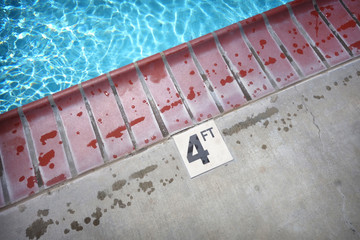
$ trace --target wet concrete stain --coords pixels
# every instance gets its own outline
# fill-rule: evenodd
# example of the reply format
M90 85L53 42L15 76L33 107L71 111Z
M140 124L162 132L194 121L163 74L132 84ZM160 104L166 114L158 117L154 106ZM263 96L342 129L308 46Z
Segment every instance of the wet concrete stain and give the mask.
M74 214L76 212L72 209L68 209L67 211L71 214Z
M30 239L38 239L46 233L49 225L53 224L53 220L52 219L45 221L44 222L43 218L40 218L36 220L26 229L26 237L28 237Z
M48 216L49 213L49 209L46 209L42 210L38 210L37 215L39 217L44 216Z
M91 218L89 217L85 217L84 219L84 223L87 224L89 224L91 222Z
M100 219L102 216L101 208L97 207L95 212L92 213L91 216L92 217L94 218L93 223L94 226L98 226L100 223Z
M158 166L159 165L153 165L146 167L146 168L132 174L131 174L129 178L132 179L140 179L144 178L147 174L155 170Z
M24 205L20 205L19 204L18 209L21 213L25 211L26 210L26 206Z
M247 117L247 119L245 121L236 123L236 124L229 128L225 128L222 133L226 136L230 136L242 130L255 125L257 123L265 119L269 118L275 114L276 114L280 111L277 108L273 107L269 108L267 108L265 112L259 114L253 117Z
M77 221L73 221L71 224L71 228L72 230L81 231L83 230L83 228Z
M105 191L98 191L97 198L98 199L102 201L103 200L104 200L107 195Z
M261 148L264 150L268 149L267 148L267 145L263 144Z
M155 191L155 187L154 189L152 181L147 181L149 182L143 182L139 183L139 188L144 192L146 192L146 190L148 194L150 195L151 193ZM149 189L149 190L148 192L147 190Z
M125 186L127 181L123 179L121 180L119 180L113 183L112 188L113 191L117 191L122 189L123 187L124 186Z
M322 95L314 95L313 97L316 99L321 100L319 99L324 99L324 96Z
M112 204L111 209L114 209L115 206L118 206L120 208L126 208L127 205L123 203L121 199L120 200L116 198L115 198L113 202L113 206Z

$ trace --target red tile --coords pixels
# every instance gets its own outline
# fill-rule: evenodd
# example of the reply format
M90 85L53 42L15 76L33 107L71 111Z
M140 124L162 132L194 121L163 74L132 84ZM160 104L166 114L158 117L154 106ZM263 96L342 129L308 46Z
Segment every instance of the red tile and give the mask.
M110 72L110 75L113 81L128 120L138 148L142 148L146 145L156 142L162 139L162 134L149 104L147 98L137 74L135 66L132 64Z
M6 203L5 202L3 191L1 180L0 178L0 208L4 206L5 206Z
M0 151L2 163L4 169L4 173L9 193L10 201L13 202L39 191L31 159L29 154L28 147L20 118L17 112L17 109L15 109L1 115L0 116Z
M295 61L301 70L306 76L311 75L325 69L325 67L321 61L318 57L292 21L289 13L287 7L284 5L279 7L265 13L268 18L270 25L284 45L288 50L288 51L291 56Z
M60 136L54 114L50 104L47 98L44 98L24 106L23 107L23 111L29 123L30 130L34 144L36 156L38 160L40 172L45 185L46 186L50 186L60 182L71 177L70 170L64 150L61 137Z
M343 2L352 13L357 19L358 20L360 21L360 1L358 0L342 0Z
M264 21L261 15L257 15L247 20L241 22L242 26L247 37L262 61L262 62L271 74L279 87L283 87L295 82L299 80L299 77L279 47L276 43L272 38L267 29Z
M326 16L328 20L336 29L339 34L355 56L360 55L360 29L356 23L353 19L338 0L322 0L317 2L321 12Z
M245 103L246 99L236 81L233 77L231 73L218 50L216 45L215 40L211 34L206 35L191 41L189 41L200 64L204 70L209 80L214 88L214 91L225 111L228 111Z
M103 160L99 148L95 147L91 143L96 137L91 125L91 122L88 114L78 86L74 86L53 95L53 98L59 110L59 113L62 120L72 154L75 166L79 174L80 173L98 166L103 163Z
M212 117L220 113L216 105L196 68L195 64L192 59L188 48L186 44L182 44L178 46L168 50L164 52L164 53L169 64L172 72L182 92L183 92L189 107L194 117L198 122Z
M103 75L83 83L82 84L83 88L89 103L102 139L106 153L108 154L109 159L114 159L125 155L131 152L134 148L127 130L122 116L117 104L111 88L106 75ZM95 138L90 144L92 147L96 148L99 146Z
M237 24L233 24L216 32L221 45L229 58L233 64L235 66L243 84L253 99L258 98L274 91L274 89L271 84L269 80L259 65L244 41L241 35L240 30Z
M317 47L330 65L334 65L342 62L350 58L349 54L346 51L332 33L326 25L318 14L313 5L311 0L306 0L302 1L295 1L290 3L290 5L298 22L300 23L309 36L315 43Z
M186 127L191 126L192 122L191 118L186 110L180 97L166 69L160 54L156 54L148 58L139 61L138 64L140 70L144 76L146 85L147 85L155 101L165 125L168 130L170 134L178 130L180 130Z

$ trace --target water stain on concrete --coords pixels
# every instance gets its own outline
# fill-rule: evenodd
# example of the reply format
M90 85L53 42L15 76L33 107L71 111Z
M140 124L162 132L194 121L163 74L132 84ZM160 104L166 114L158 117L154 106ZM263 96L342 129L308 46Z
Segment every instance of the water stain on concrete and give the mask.
M52 224L53 224L53 220L52 219L45 221L44 222L43 218L42 218L35 220L26 230L26 237L28 237L30 239L34 239L34 238L38 239L47 232L47 227Z
M71 228L72 230L81 231L83 230L83 228L77 221L73 221L70 226L71 226Z
M25 211L26 210L26 206L24 205L20 205L19 204L18 209L21 213Z
M121 201L123 200L120 200L116 198L115 197L113 204L113 206L111 206L112 210L115 206L118 206L120 208L124 208L127 206Z
M85 219L84 217L84 222L85 224L89 224L91 220L91 218L90 217L86 217Z
M158 166L159 165L153 165L146 167L146 168L132 174L131 174L129 178L132 179L140 179L144 178L147 174L155 170Z
M44 216L48 216L49 213L49 209L46 209L42 210L38 210L37 215L39 217Z
M102 201L103 200L104 200L107 194L106 195L105 191L98 191L97 198Z
M70 231L70 230L66 228L64 231L64 234L68 234Z
M266 150L267 149L267 145L263 144L262 147L263 150Z
M76 212L72 209L68 209L67 211L71 214L74 214Z
M329 91L331 91L331 87L330 86L326 86L326 90Z
M139 183L139 186L143 192L146 192L149 188L149 191L147 192L149 195L156 190L155 189L153 186L153 185L152 181L147 181L149 182L143 182Z
M97 207L95 212L91 214L93 215L90 215L94 218L93 223L94 226L98 226L100 223L100 219L102 216L101 208Z
M125 186L127 181L123 179L121 180L119 180L113 183L112 188L113 191L117 191L123 188L123 186Z
M319 96L321 95L314 95L313 97L316 99L321 100L319 99L324 99L324 96L323 95Z
M265 119L269 118L273 115L279 112L278 108L272 107L271 108L267 108L265 112L259 114L253 117L247 117L247 119L245 121L236 123L236 124L229 128L225 128L222 133L226 136L230 136L244 129L246 129L251 126L253 126L257 123Z

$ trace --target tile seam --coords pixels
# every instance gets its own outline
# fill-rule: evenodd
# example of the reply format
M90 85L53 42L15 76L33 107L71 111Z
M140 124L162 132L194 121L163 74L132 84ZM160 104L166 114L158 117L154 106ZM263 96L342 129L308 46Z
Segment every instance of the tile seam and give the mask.
M116 102L121 114L125 124L125 126L129 134L131 141L133 145L134 149L137 149L137 144L132 130L131 126L127 117L123 106L119 97L116 89L112 79L109 73L106 73L107 78L109 82L111 88L113 92Z
M330 66L326 59L318 48L317 48L315 43L305 30L302 25L296 18L294 13L290 5L288 4L286 4L287 7L290 14L290 16L294 24L300 32L305 39L310 45L313 50L317 55L320 59L327 69L331 67Z
M267 69L262 62L259 55L256 52L254 48L247 37L242 27L240 22L237 22L237 24L240 30L241 35L245 43L249 49L259 65L262 70L269 80L269 81L276 92L276 90L279 90L279 88L276 83L275 84L274 78L270 72Z
M203 81L215 103L220 113L224 113L224 109L214 91L214 88L212 84L206 75L196 56L194 51L190 43L188 42L186 42L189 51L193 61L197 69L197 70L201 77Z
M8 189L7 182L2 161L1 154L0 156L0 177L2 189L4 200L5 205L4 206L11 204L10 197Z
M340 35L337 31L335 27L331 24L323 14L321 10L319 8L317 4L316 0L312 0L313 5L315 9L318 13L318 14L327 26L332 33L337 39L343 47L348 53L351 57L353 57L353 53L352 52L348 47L346 43L344 41Z
M214 37L217 48L219 52L226 64L236 81L238 85L243 93L247 101L251 101L252 99L249 93L242 82L239 74L234 65L230 59L227 55L225 51L221 45L217 36L215 32L212 32L213 37Z
M107 152L106 154L104 143L102 139L98 128L96 124L94 116L92 112L91 107L89 103L81 83L77 85L79 86L78 87L82 96L83 101L84 101L87 112L90 119L91 125L93 129L97 142L99 146L100 152L104 163L109 161L109 158Z
M138 77L145 93L151 107L152 111L154 115L163 137L165 137L169 136L169 132L159 111L156 105L156 102L153 97L147 85L146 84L144 77L137 63L137 62L132 63L134 64Z
M73 177L77 175L77 170L75 165L73 156L65 129L57 106L51 94L50 96L49 94L48 99L49 101L54 114L57 126L58 129L60 134L61 140L63 143L62 145L64 150L68 165L69 165L71 176Z
M289 62L301 79L304 78L305 75L301 70L295 60L292 56L290 52L285 46L281 40L273 29L268 20L267 16L263 13L261 13L262 16L264 20L267 30L272 38L280 48L285 55Z
M32 164L33 165L34 173L36 177L39 190L39 191L44 189L44 184L40 171L38 159L37 159L35 150L35 146L31 133L29 124L24 113L21 106L18 109L18 113L23 127L24 133L26 140L27 146Z
M160 54L164 63L165 66L175 87L183 103L185 108L189 115L192 120L193 123L196 123L196 121L194 117L193 113L192 113L187 101L174 75L166 58L164 53L162 52L160 52Z
M339 0L342 5L344 8L353 19L357 24L360 28L360 22L350 10L347 5L342 1L344 0Z

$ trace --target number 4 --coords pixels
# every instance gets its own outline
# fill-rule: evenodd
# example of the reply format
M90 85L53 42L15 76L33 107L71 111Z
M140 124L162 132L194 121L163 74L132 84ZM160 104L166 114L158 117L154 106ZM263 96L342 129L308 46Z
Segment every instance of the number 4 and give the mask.
M207 156L209 155L209 153L206 149L205 151L197 135L195 134L191 136L190 136L188 148L187 158L189 162L190 163L197 160L201 159L203 164L205 164L209 163L209 160ZM195 145L196 151L197 149L197 154L193 155L193 151Z

